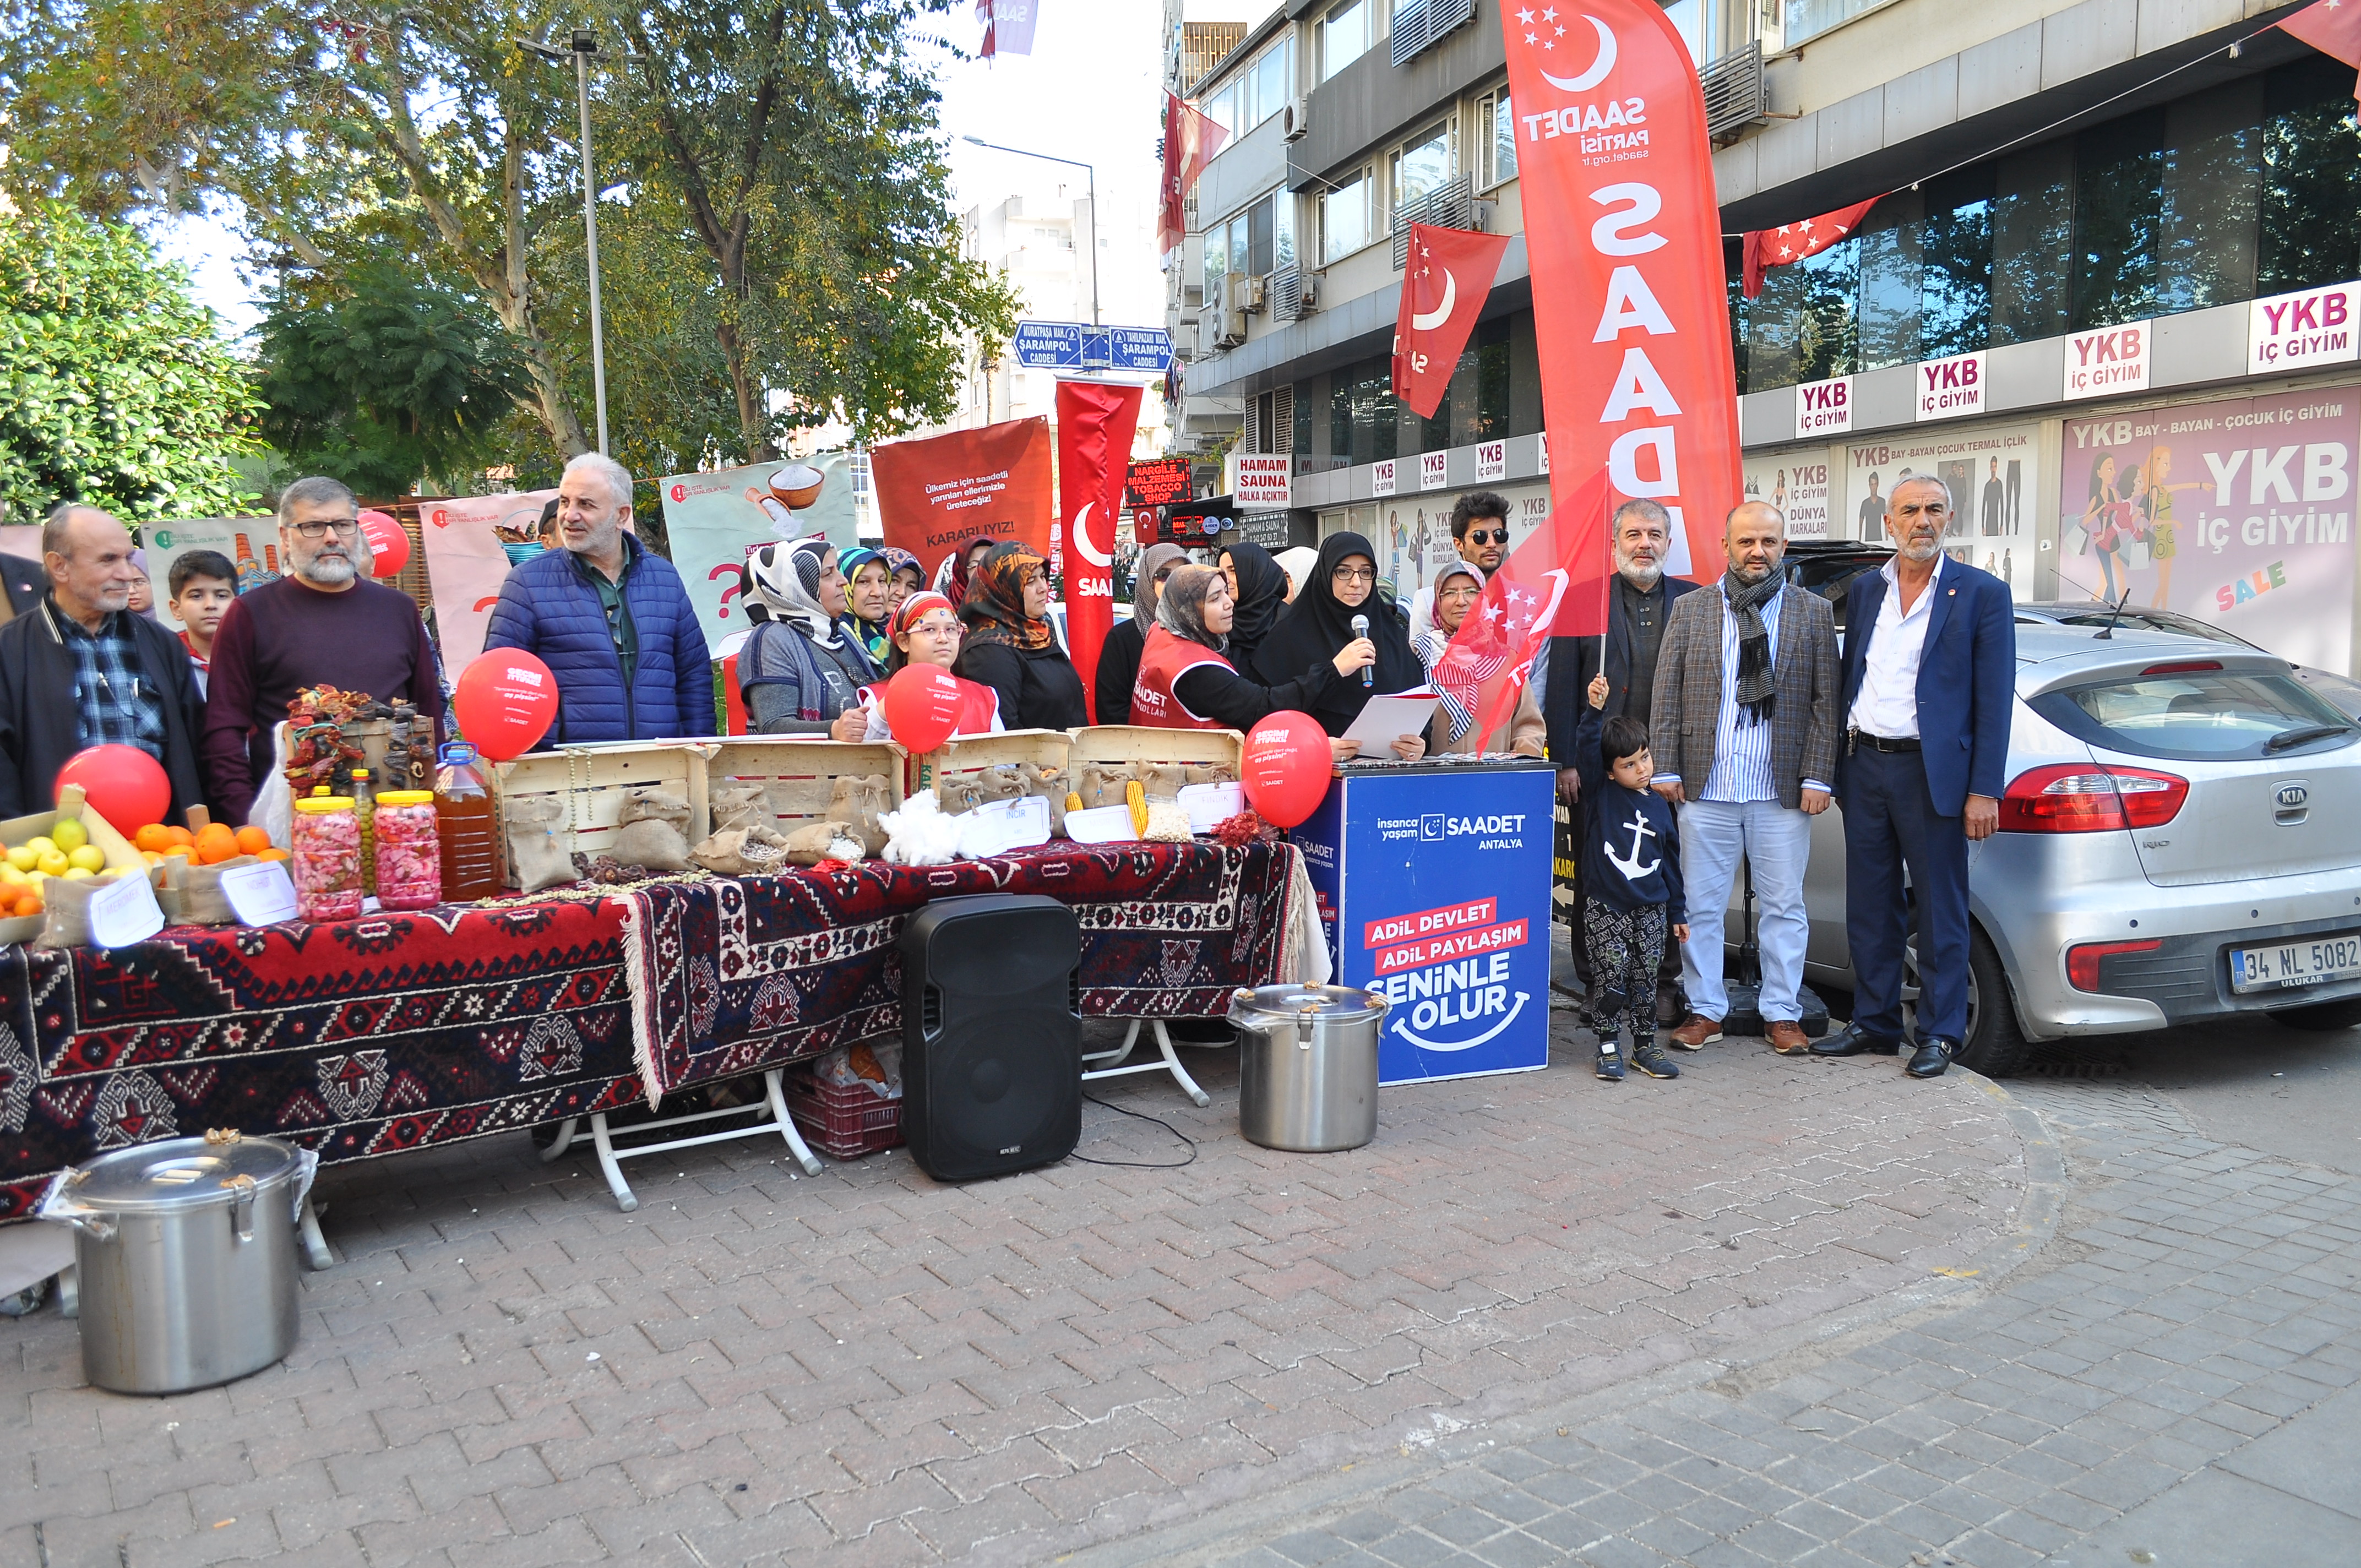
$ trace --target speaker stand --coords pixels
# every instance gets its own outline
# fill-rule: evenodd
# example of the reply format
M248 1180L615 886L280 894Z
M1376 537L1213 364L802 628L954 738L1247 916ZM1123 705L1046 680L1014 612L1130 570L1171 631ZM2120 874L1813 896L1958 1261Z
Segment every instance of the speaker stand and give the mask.
M1134 1018L1121 1047L1082 1057L1084 1082L1140 1073L1169 1072L1198 1107L1209 1106L1210 1098L1194 1080L1177 1057L1164 1020ZM1126 1065L1139 1038L1143 1024L1151 1026L1160 1058Z
M797 1132L784 1099L780 1069L764 1071L765 1098L763 1102L637 1123L610 1132L605 1112L591 1113L589 1132L602 1172L620 1212L635 1212L640 1202L622 1175L620 1160L778 1132L806 1175L819 1176L823 1167ZM748 1114L763 1114L765 1119L747 1126L658 1142L618 1145L614 1139L621 1134L636 1135ZM539 1152L543 1163L552 1162L572 1146L579 1117L563 1121L551 1145Z

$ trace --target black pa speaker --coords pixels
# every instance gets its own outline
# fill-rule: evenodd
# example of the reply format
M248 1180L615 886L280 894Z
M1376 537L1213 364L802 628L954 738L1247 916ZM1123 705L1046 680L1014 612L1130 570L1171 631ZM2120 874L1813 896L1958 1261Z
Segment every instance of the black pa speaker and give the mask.
M1081 1132L1080 932L1072 909L1055 899L1034 895L986 894L934 901L907 920L903 935L903 1134L915 1163L938 1180L958 1181L1009 1173L1061 1160L1075 1149Z

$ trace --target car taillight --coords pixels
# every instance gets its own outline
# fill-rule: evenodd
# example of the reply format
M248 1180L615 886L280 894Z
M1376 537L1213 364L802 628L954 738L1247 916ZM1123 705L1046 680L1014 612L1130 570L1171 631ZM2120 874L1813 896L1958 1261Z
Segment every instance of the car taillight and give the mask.
M2189 781L2166 773L2095 764L2061 764L2031 769L2010 783L2000 804L1998 827L2001 830L2042 833L2087 832L2159 826L2173 819L2188 795Z
M2067 970L2070 982L2076 990L2096 992L2101 990L2101 961L2108 955L2153 952L2162 947L2160 940L2134 940L2076 945L2067 950Z

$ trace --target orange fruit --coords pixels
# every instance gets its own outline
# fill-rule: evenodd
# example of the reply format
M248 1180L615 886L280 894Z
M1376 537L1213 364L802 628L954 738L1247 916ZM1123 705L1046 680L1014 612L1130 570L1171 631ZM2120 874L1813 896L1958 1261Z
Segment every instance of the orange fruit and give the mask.
M195 837L196 858L203 863L213 864L234 858L238 852L236 835L226 824L212 823Z
M258 853L261 860L272 861L288 861L291 858L288 850L273 847L265 849Z
M190 848L195 845L195 837L188 828L178 827L167 827L164 830L170 840L170 847Z
M248 855L258 855L272 846L266 829L251 825L236 829L234 838L238 852Z
M151 865L160 864L165 858L161 852L152 850L144 850L140 851L145 861Z
M149 824L137 829L133 840L135 848L144 851L161 851L172 843L170 830L160 824Z
M41 916L45 911L43 901L38 893L28 891L19 895L15 905L15 913L19 917L28 917Z

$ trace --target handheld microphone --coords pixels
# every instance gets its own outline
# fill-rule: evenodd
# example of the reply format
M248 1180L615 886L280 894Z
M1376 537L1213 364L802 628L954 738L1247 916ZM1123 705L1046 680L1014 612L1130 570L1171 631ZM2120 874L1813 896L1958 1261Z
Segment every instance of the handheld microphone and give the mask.
M1369 619L1364 614L1356 614L1351 618L1350 626L1356 639L1367 639L1369 629ZM1366 688L1373 686L1373 665L1363 666L1360 674L1361 685Z

